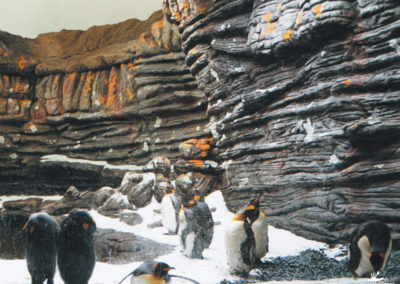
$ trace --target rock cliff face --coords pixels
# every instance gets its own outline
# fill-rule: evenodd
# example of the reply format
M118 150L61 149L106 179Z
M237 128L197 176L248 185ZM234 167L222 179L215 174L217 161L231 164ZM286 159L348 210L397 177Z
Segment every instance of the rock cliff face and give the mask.
M208 121L205 111L206 105L203 92L198 90L196 82L185 64L185 57L181 50L181 42L175 27L165 21L160 10L144 22L132 20L112 26L94 27L86 31L62 31L58 33L44 34L33 40L25 39L0 32L0 193L62 193L71 185L84 189L97 189L105 184L113 186L119 185L126 170L111 165L126 164L143 165L154 157L162 154L176 160L179 155L179 144L190 139L209 139L212 135L203 129ZM97 162L89 163L83 160L92 160Z
M356 224L372 219L384 220L394 230L395 246L399 246L400 214L399 146L400 142L400 75L398 70L400 61L400 4L394 0L339 0L335 1L309 0L290 1L282 0L164 0L163 7L168 24L159 11L146 22L131 21L115 26L93 28L85 32L64 31L60 33L43 35L34 40L21 39L4 33L0 34L0 192L62 192L70 185L86 189L96 189L105 184L115 186L120 184L124 171L118 164L144 165L154 157L163 155L172 160L176 173L196 171L223 177L223 191L229 208L233 210L246 203L250 195L259 195L262 206L273 225L285 228L306 237L331 243L344 242Z
M186 61L200 88L207 96L207 114L213 124L212 130L224 173L225 197L231 209L237 209L252 194L260 195L262 204L273 224L293 231L307 237L331 242L344 241L357 223L372 219L379 219L387 222L393 229L395 239L398 239L400 215L399 164L400 127L399 96L400 83L399 65L400 3L394 0L362 1L323 1L247 0L195 1L165 0L162 7L170 22L177 24L182 37L182 45Z

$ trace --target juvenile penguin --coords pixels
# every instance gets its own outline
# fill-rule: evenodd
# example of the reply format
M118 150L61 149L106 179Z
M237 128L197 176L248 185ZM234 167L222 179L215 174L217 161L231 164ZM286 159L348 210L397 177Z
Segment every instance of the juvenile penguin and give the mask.
M225 240L227 260L231 273L243 276L247 276L249 272L254 266L256 260L255 251L255 238L249 220L250 210L242 209L236 213L230 222L226 223L225 228Z
M61 276L65 283L66 284L87 284L92 274L95 264L96 259L94 242L93 238L93 234L96 230L96 226L94 221L90 215L86 210L78 209L74 209L69 214L61 223L61 230L58 242L58 265Z
M169 188L168 187L164 187L165 194L164 195L161 202L161 207L162 225L167 229L169 234L177 234L179 226L179 222L178 218L180 209L181 207L181 203L178 198L173 187Z
M195 189L194 192L194 199L197 203L203 213L204 227L204 231L203 229L204 237L203 235L205 248L209 248L210 245L212 241L214 233L214 222L213 220L211 211L208 205L205 201L205 197L204 196L199 190Z
M23 228L27 233L27 256L26 258L28 270L31 275L32 284L42 284L47 278L47 284L54 284L53 280L55 272L56 266L57 246L56 248L57 236L59 232L59 225L54 219L45 213L34 213L29 218Z
M202 251L209 246L213 237L214 223L211 212L207 204L203 202L198 202L193 199L187 202L183 202L183 211L182 209L179 216L180 222L179 235L183 253L190 258L203 258Z
M264 213L260 208L259 198L254 198L250 200L250 201L246 209L248 212L250 224L254 234L256 247L255 250L255 256L257 257L259 264L261 264L259 260L265 256L268 251L268 222L266 217Z
M363 224L354 234L349 245L348 252L349 250L349 269L352 273L354 277L362 277L366 276L369 277L371 273L383 272L392 249L392 240L389 227L384 223L380 221L370 221Z

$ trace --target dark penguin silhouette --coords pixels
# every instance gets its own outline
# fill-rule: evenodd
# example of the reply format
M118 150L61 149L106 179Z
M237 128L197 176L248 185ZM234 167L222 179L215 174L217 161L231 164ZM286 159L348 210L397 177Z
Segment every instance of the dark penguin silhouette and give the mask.
M133 271L123 278L119 283L120 284L126 279L131 276L130 284L157 284L170 283L171 277L179 278L184 279L196 284L200 284L200 283L190 278L184 276L176 275L170 275L169 272L170 270L175 269L164 262L152 261L148 261L143 263Z
M66 284L87 284L92 274L96 262L93 234L96 230L96 226L94 221L90 215L86 210L76 209L71 211L67 217L61 222L61 229L58 242L58 265L61 276L65 283Z
M251 228L249 217L253 212L252 210L248 210L245 208L238 211L230 221L225 224L225 241L227 260L231 273L243 276L247 276L249 272L254 266L256 262L255 249L255 241L254 234Z
M204 249L209 247L213 237L214 227L214 223L211 212L208 206L205 202L198 202L193 199L187 202L183 202L183 208L180 213L179 219L180 219L179 231L180 243L184 254L191 258L203 258L202 253Z
M260 208L259 198L252 198L249 203L246 209L248 213L250 224L254 234L256 247L255 250L255 255L257 258L257 264L260 265L262 264L259 259L264 257L268 251L268 222L266 217L264 213Z
M161 207L162 225L167 229L169 234L177 234L179 227L179 222L178 218L180 209L181 207L181 203L178 198L173 188L169 188L165 187L164 189L165 193L162 199L161 203Z
M380 221L370 221L363 224L354 234L349 245L349 269L352 273L354 277L369 277L373 273L382 272L384 270L391 252L392 246L392 240L389 227L384 223Z
M47 278L47 284L54 284L53 280L56 268L57 246L56 248L57 237L59 230L59 225L54 219L45 213L34 213L29 218L23 229L27 232L27 237L28 241L27 248L27 264L28 270L31 274L32 284L42 284Z

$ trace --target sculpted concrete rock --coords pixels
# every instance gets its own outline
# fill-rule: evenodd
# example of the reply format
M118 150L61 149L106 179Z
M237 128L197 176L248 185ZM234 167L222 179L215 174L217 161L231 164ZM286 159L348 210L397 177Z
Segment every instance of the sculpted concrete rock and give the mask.
M195 77L199 87L207 95L207 114L210 120L208 127L215 140L220 166L223 170L224 194L229 208L234 211L246 203L250 195L261 195L261 205L273 225L285 228L306 237L331 243L344 242L357 224L374 218L387 222L394 232L395 246L399 245L400 198L399 191L399 111L398 107L399 75L397 71L400 57L397 32L400 27L398 19L399 3L395 1L289 1L249 0L193 1L163 0L164 13L169 21L177 26L181 34L186 63Z

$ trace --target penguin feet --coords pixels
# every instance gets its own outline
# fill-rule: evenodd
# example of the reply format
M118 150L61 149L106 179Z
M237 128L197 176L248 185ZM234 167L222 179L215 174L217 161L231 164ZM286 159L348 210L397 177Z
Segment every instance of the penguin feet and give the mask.
M268 268L271 264L271 262L266 260L267 261L263 261L260 259L256 259L254 264L254 268L264 268L262 269Z

